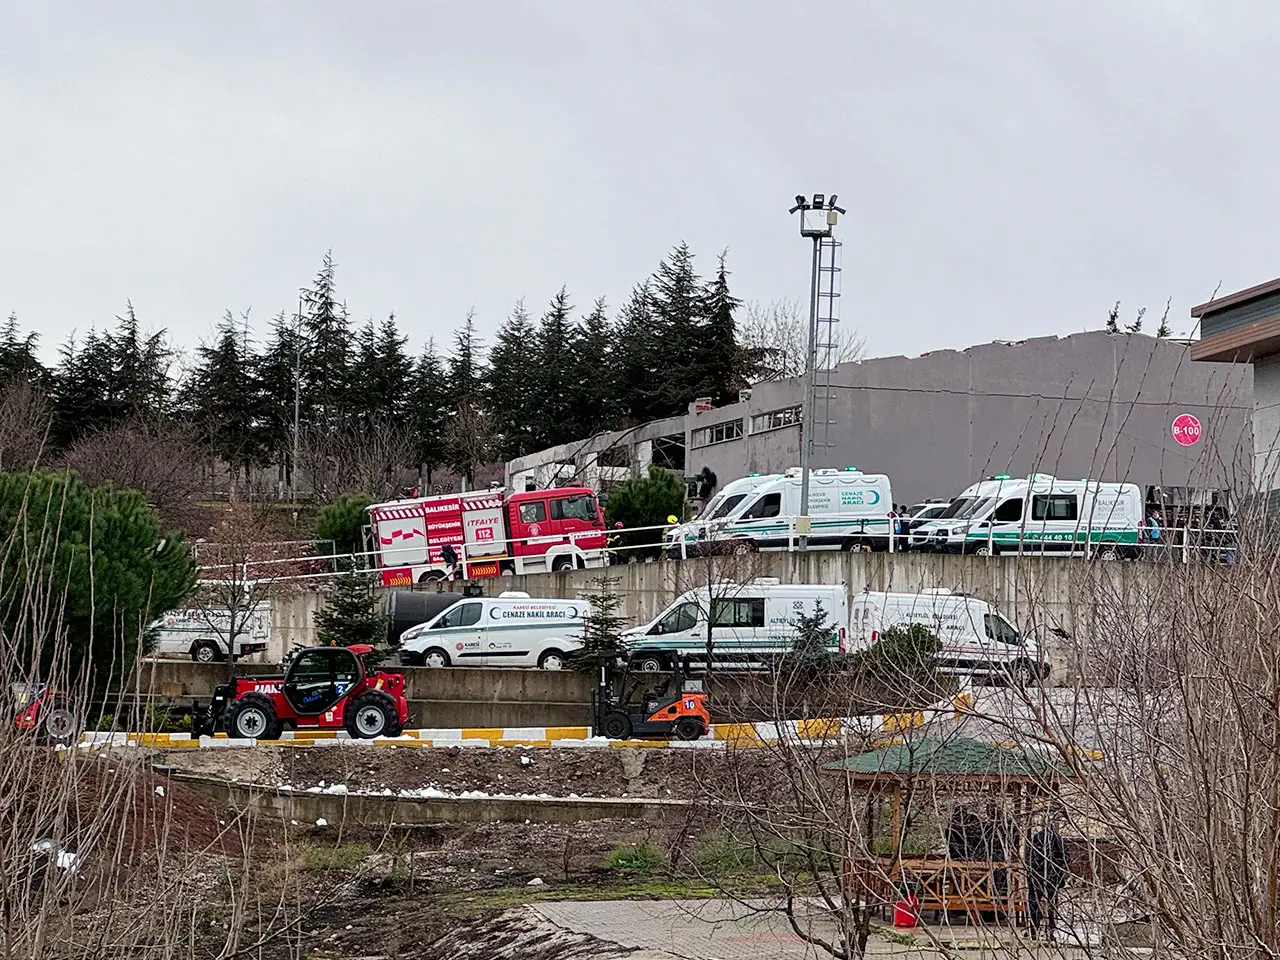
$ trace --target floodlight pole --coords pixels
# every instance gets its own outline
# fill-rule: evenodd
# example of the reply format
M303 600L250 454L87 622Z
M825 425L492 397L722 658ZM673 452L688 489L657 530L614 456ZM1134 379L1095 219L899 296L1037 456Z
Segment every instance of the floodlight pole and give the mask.
M801 475L800 514L796 519L797 547L799 551L808 551L811 528L809 513L810 476L813 440L815 434L818 303L821 266L821 247L823 240L831 236L839 214L846 212L836 205L837 196L833 193L828 200L823 194L814 194L811 201L802 195L795 196L796 204L788 211L792 214L801 211L800 230L802 237L811 238L813 243L810 302L805 370L803 382L804 395L802 408L800 466Z
M805 369L803 381L804 394L800 433L801 437L800 464L800 512L803 528L799 530L797 546L800 551L807 551L809 536L809 511L810 477L813 437L817 434L813 423L816 409L816 335L818 304L818 290L821 237L814 236L812 240L813 249L811 271L811 285Z

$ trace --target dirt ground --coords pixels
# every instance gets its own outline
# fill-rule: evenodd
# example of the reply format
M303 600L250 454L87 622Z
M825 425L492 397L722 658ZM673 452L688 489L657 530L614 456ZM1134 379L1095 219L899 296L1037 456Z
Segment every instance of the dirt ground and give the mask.
M351 792L433 788L449 793L476 791L492 794L693 799L705 792L704 785L725 769L725 758L720 752L657 749L392 748L259 748L169 752L163 762L185 771L237 781L303 788L344 783Z

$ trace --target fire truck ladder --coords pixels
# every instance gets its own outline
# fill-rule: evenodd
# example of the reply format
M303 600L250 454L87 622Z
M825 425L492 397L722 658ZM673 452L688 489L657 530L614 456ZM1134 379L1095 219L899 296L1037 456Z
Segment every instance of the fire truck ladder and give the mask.
M832 238L825 238L820 241L818 257L817 316L814 342L815 348L814 424L812 438L812 452L819 465L830 459L827 451L834 446L829 439L835 396L832 384L832 371L840 358L839 305L841 290L840 242Z

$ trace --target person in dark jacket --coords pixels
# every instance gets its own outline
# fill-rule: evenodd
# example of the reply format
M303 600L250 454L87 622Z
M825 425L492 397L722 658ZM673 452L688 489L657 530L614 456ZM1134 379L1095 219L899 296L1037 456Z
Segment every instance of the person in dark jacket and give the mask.
M447 570L446 579L451 581L457 579L459 559L457 552L452 545L445 543L441 549L441 560L446 566Z
M1047 940L1053 940L1056 927L1056 903L1059 892L1067 878L1067 859L1065 843L1051 820L1047 820L1044 826L1029 837L1026 852L1026 863L1028 875L1028 904L1030 935L1035 940L1043 923Z

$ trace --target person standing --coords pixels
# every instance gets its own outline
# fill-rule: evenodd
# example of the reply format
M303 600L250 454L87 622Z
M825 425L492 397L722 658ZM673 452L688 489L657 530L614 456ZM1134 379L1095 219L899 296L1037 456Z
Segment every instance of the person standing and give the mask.
M1065 843L1051 819L1046 819L1045 825L1029 837L1026 853L1026 863L1028 875L1028 905L1030 936L1035 940L1043 923L1047 940L1053 940L1056 929L1056 913L1057 897L1066 880L1067 872L1067 860Z
M458 578L458 570L459 558L457 552L451 544L445 543L441 548L441 560L446 566L446 579L452 581Z

